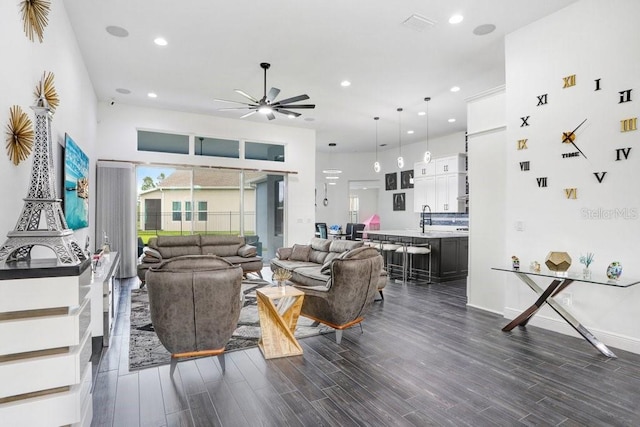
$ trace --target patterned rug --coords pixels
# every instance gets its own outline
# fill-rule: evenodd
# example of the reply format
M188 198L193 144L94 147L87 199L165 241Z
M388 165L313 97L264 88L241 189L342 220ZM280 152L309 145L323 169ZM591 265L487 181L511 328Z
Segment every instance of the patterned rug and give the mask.
M129 358L129 370L136 370L170 363L170 354L160 342L154 330L150 317L147 289L132 290L131 299ZM256 294L256 289L266 286L272 286L269 282L259 279L247 279L242 282L242 291L244 295L244 304L241 310L238 326L226 347L226 352L257 346L260 335L260 330ZM300 316L295 334L296 338L301 338L317 335L332 329L323 326L311 327L312 321Z

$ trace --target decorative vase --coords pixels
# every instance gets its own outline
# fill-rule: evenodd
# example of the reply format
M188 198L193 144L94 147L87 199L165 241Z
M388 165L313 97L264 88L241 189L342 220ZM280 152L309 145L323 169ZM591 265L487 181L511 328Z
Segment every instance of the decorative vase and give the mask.
M582 271L583 278L586 279L590 279L592 274L590 269L588 267L584 267Z
M608 267L606 272L607 276L610 280L618 280L620 277L622 273L622 266L620 262L614 261Z

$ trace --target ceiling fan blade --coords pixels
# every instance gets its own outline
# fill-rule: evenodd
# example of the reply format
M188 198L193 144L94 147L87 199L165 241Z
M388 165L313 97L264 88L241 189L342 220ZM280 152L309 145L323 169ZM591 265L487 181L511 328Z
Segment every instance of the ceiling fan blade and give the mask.
M311 109L315 108L315 104L301 104L297 105L273 105L274 108L280 108L299 109Z
M276 104L281 105L287 104L290 103L300 101L309 99L309 96L305 94L301 95L299 95L294 97L285 99L277 102Z
M255 103L259 103L259 101L250 95L243 91L238 89L234 89L235 92L247 98Z
M272 103L275 98L277 97L280 92L280 89L273 87L269 90L269 91L266 97L266 101L270 103Z
M296 117L302 116L300 115L302 114L295 112L291 111L280 108L277 108L274 110L282 114L289 115Z
M215 98L212 100L215 102L231 103L235 104L252 105L247 103L238 101L227 100Z
M242 110L253 109L253 107L249 106L245 107L234 107L220 108L216 110L218 111L231 111Z
M253 110L241 116L240 118L245 118L250 116L256 113L257 111L258 110Z
M269 113L266 115L269 120L273 120L275 119L275 115L273 113Z

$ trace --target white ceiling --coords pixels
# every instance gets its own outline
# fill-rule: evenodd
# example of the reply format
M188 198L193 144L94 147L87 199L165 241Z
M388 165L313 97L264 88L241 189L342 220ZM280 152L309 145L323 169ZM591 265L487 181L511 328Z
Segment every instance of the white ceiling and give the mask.
M317 107L313 110L296 110L303 114L294 120L278 113L272 123L317 130L317 148L326 152L329 141L338 143L334 151L373 152L375 141L375 116L379 116L378 142L397 147L399 136L398 106L404 108L401 119L403 145L425 139L428 120L416 114L425 110L424 98L429 95L429 138L466 130L466 98L504 83L504 35L577 1L573 0L274 0L267 1L229 0L63 0L99 100L207 114L238 119L244 112L216 110L230 105L214 102L214 98L244 101L233 89L240 89L257 98L263 97L263 73L259 62L272 63L267 75L267 91L272 85L282 90L276 100L306 93ZM414 13L435 23L421 32L401 24ZM473 29L482 24L494 24L497 30L485 36L473 35ZM106 33L106 27L115 25L127 29L129 37L119 38ZM448 24L452 14L461 14L465 17L461 24ZM160 35L168 40L168 46L158 47L152 41ZM243 120L268 121L265 116L256 114ZM347 78L353 84L344 89L339 83ZM148 91L158 93L157 99L147 98ZM119 87L132 92L126 95L116 92ZM453 85L462 89L455 94L450 91ZM410 129L416 131L412 136L405 133Z

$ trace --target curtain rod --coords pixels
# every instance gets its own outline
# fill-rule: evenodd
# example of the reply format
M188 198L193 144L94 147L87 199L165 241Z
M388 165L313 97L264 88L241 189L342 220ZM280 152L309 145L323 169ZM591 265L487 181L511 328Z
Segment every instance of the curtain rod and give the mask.
M110 159L98 159L97 162L106 162L123 163L136 165L155 166L182 168L192 168L213 169L217 169L241 171L251 171L271 173L288 174L294 175L299 173L296 171L280 170L270 169L248 168L220 166L196 165L169 163L155 163L135 161L129 161Z

